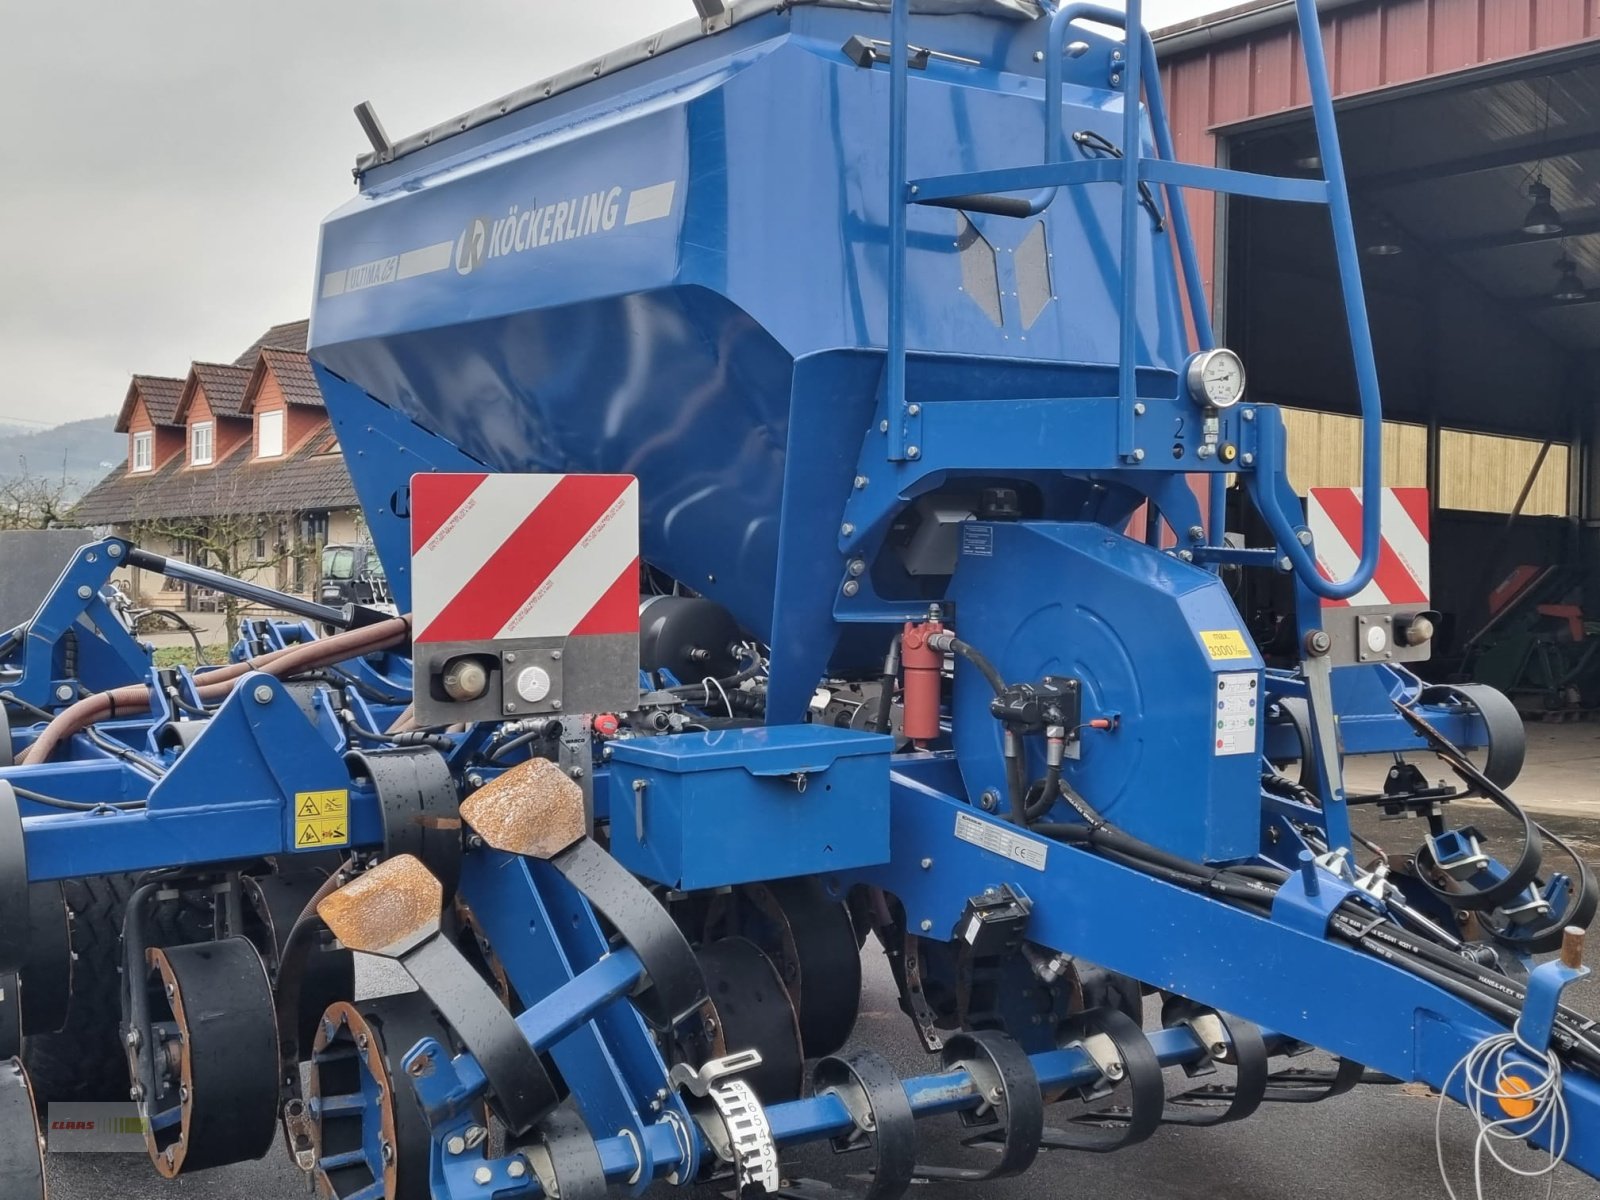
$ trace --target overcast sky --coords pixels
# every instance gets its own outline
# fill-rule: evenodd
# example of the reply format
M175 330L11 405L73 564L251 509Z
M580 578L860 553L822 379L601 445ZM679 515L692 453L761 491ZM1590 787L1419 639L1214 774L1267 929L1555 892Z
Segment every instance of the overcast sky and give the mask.
M0 260L0 417L51 424L116 411L132 371L183 375L190 359L232 360L268 325L308 315L318 222L351 194L350 168L364 141L350 111L358 100L372 99L391 136L403 135L686 18L691 0L282 0L263 5L227 0L0 0L0 110L6 114L6 145L0 161L0 221L6 249ZM1146 23L1155 27L1223 5L1204 0L1146 0Z

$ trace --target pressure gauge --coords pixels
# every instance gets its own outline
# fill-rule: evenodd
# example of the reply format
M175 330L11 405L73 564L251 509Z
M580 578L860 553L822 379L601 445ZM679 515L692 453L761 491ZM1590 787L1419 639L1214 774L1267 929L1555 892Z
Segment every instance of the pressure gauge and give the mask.
M1242 399L1245 388L1245 371L1241 360L1235 352L1224 347L1198 353L1190 359L1186 372L1186 383L1191 396L1195 402L1203 407L1223 409L1233 406Z

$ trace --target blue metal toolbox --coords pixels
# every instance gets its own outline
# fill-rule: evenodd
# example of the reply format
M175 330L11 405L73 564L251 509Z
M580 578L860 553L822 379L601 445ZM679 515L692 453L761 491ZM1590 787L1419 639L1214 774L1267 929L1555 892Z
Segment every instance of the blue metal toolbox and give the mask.
M610 774L613 855L637 875L687 890L875 865L889 859L889 757L894 742L887 736L817 725L794 725L634 739L613 743Z

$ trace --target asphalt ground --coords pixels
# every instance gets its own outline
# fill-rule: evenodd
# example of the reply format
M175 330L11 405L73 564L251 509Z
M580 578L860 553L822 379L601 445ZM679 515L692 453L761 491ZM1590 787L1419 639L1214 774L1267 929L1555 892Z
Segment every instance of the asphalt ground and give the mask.
M1268 1104L1246 1121L1209 1129L1164 1128L1140 1146L1109 1156L1059 1151L1043 1155L1029 1172L1017 1179L981 1184L929 1183L913 1188L912 1198L992 1200L1179 1200L1416 1200L1445 1196L1435 1155L1436 1096L1414 1086L1361 1087L1346 1095L1315 1105ZM311 1193L306 1177L293 1167L279 1144L262 1160L164 1182L142 1156L79 1154L50 1156L50 1200L300 1200ZM893 984L873 941L865 953L865 991L854 1043L887 1055L906 1076L932 1068L896 1003ZM1600 1184L1563 1165L1549 1183L1490 1174L1484 1195L1500 1200L1550 1195L1558 1200L1598 1200ZM845 1189L860 1190L861 1155L833 1155L825 1145L805 1147L784 1156L788 1175L829 1180ZM1444 1112L1443 1145L1458 1196L1469 1197L1474 1126L1465 1111L1449 1104ZM919 1123L921 1157L932 1164L961 1162L960 1127L952 1117ZM1545 814L1539 819L1575 844L1594 869L1600 870L1600 824L1587 814L1567 816ZM1370 811L1360 811L1357 826L1391 850L1399 851L1421 838L1418 824L1379 822ZM1568 993L1571 1004L1586 1014L1600 1016L1600 980L1593 976ZM1472 814L1494 846L1513 832L1497 811L1477 805ZM363 963L362 986L369 995L395 989L387 963ZM1309 980L1306 985L1326 994L1338 981ZM1181 1089L1182 1073L1169 1071L1169 1090ZM1359 1009L1363 998L1352 994L1348 1003ZM1296 1065L1316 1065L1311 1057L1296 1060ZM704 1200L718 1193L702 1188Z

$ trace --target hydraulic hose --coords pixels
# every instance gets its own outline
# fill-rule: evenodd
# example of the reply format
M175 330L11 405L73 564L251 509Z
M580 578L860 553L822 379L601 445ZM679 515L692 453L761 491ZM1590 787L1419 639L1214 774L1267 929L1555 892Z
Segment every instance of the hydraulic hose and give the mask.
M362 725L350 710L344 709L340 714L349 733L356 738L367 742L401 746L424 746L443 751L451 750L455 744L447 737L420 728L394 733L381 732Z
M201 703L222 699L231 693L240 678L259 670L280 679L307 670L319 669L405 641L410 635L410 615L356 628L328 638L300 644L196 676L196 694ZM64 741L104 719L147 712L151 709L150 687L139 683L87 696L56 715L29 748L16 758L19 765L46 762Z
M1027 789L1025 765L1019 738L1008 729L1005 735L1007 742L1005 760L1008 797L1008 818L1013 823L1024 827L1028 824L1026 796Z
M1061 768L1059 764L1048 765L1039 796L1025 805L1025 820L1030 825L1046 814L1060 796Z
M1038 824L1033 830L1056 840L1081 845L1113 861L1191 890L1207 891L1248 906L1259 915L1269 915L1272 898L1289 873L1270 867L1212 868L1166 852L1110 825L1089 802L1066 786L1062 795L1088 824ZM1390 962L1513 1025L1520 1016L1525 993L1510 980L1487 973L1467 959L1418 938L1348 900L1335 913L1329 931L1338 940ZM1592 1070L1600 1070L1600 1047L1576 1026L1583 1019L1564 1006L1558 1013L1555 1039L1561 1047Z
M498 763L515 750L532 744L535 742L552 740L552 730L555 737L559 737L561 730L560 721L552 721L523 732L489 749L483 759L490 763Z
M885 660L881 682L881 690L873 719L869 727L871 731L886 734L891 732L893 701L900 671L902 635L897 632L892 638Z
M951 652L965 659L975 667L983 676L997 696L1001 695L1006 687L1003 677L991 661L981 652L952 633L945 632L936 634L929 638L929 645L938 650Z

